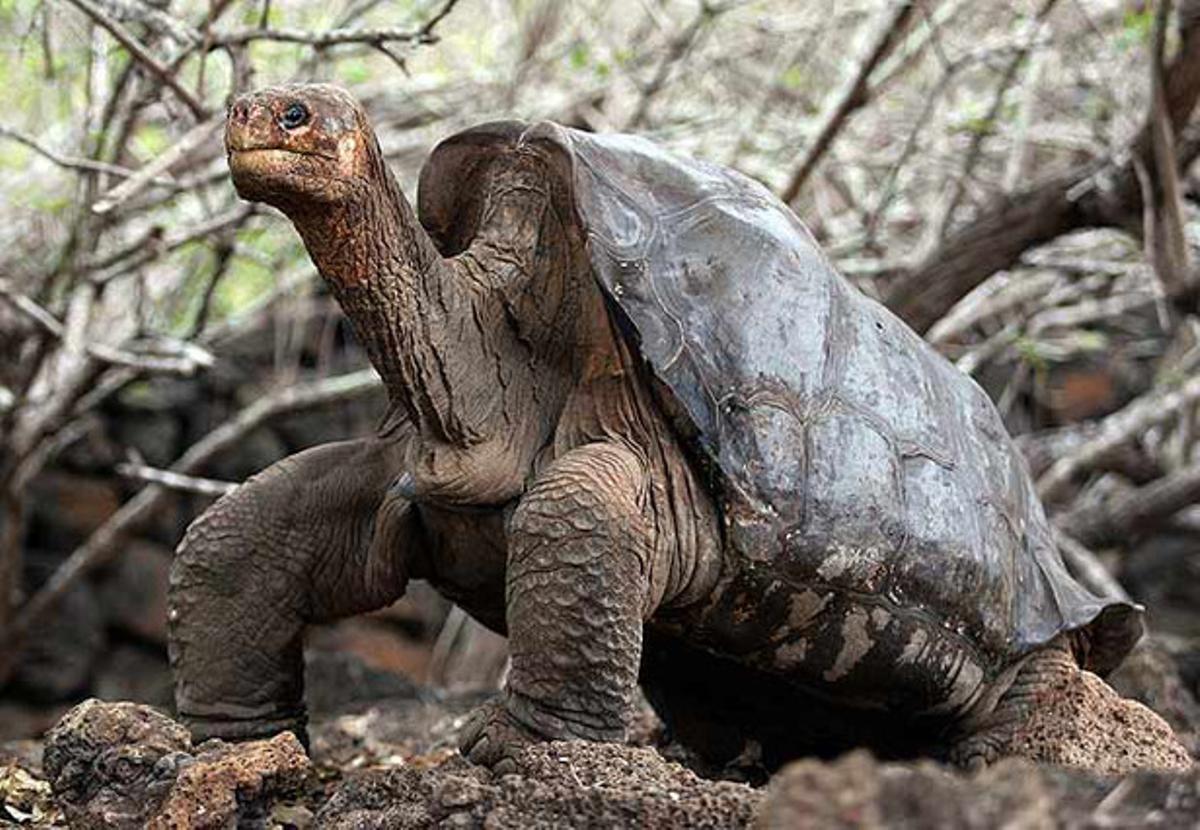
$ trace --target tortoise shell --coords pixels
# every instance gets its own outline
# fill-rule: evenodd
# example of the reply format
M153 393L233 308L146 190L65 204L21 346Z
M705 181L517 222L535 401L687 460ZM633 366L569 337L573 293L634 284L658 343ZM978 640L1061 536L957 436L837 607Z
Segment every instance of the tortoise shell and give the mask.
M1103 673L1118 664L1142 633L1141 609L1119 599L1094 596L1068 574L1024 462L986 393L880 304L859 292L835 270L799 219L760 184L730 169L678 156L639 136L589 134L546 122L532 125L509 121L481 125L446 139L433 151L420 176L419 218L446 255L460 251L471 239L487 164L506 152L541 152L563 184L586 239L592 271L623 331L656 380L657 395L690 453L709 474L722 511L728 549L792 582L814 581L848 593L882 595L900 608L918 609L974 642L994 666L1002 665L1068 631L1087 630L1087 665Z

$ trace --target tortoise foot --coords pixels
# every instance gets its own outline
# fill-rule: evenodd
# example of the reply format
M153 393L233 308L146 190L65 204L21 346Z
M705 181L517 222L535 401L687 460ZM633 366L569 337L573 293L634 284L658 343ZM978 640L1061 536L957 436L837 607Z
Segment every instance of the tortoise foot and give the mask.
M1019 756L1040 762L1083 768L1102 775L1124 775L1139 769L1186 770L1193 764L1190 755L1166 722L1142 704L1121 697L1093 673L1081 669L1060 649L1048 649L1032 655L988 717L951 749L950 760L969 769L979 769L1004 756Z
M1193 759L1167 723L1141 703L1121 697L1098 677L1088 671L1076 670L1073 676L1066 678L1045 691L1036 710L1012 730L1007 754L1021 755L1038 761L1085 768L1103 775L1124 775L1139 769L1184 771L1191 767Z
M461 754L473 763L489 767L498 774L516 773L515 757L527 746L548 739L524 724L511 713L503 700L492 700L479 707L472 713L459 738L459 747Z
M993 729L972 735L960 741L951 748L948 759L950 763L972 773L982 771L1003 756L1012 740L1013 734L1011 727Z

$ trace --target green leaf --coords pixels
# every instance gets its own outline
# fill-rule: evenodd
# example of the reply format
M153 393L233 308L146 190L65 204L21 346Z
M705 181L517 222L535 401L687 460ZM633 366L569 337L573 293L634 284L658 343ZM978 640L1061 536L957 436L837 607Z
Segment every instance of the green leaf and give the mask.
M160 154L170 146L171 142L165 128L159 124L149 123L141 126L134 135L133 144L139 155L145 158L152 158Z
M1154 18L1155 14L1153 4L1147 4L1146 8L1140 11L1131 9L1126 11L1122 21L1122 28L1117 37L1117 42L1120 48L1126 51L1147 43L1151 40L1154 24Z
M1039 344L1036 340L1025 335L1020 335L1015 338L1013 345L1020 359L1038 371L1044 371L1046 367L1046 359Z
M801 67L797 65L793 65L784 71L780 79L781 85L787 89L798 89L803 85L804 79L804 73Z
M347 84L352 85L363 83L369 79L371 74L366 62L360 59L344 60L338 68L338 73L342 81Z
M590 50L586 43L578 40L571 48L568 56L571 67L576 70L581 70L586 68L590 61Z
M956 126L957 132L965 132L980 135L988 135L994 130L994 120L983 116L969 118L960 122Z

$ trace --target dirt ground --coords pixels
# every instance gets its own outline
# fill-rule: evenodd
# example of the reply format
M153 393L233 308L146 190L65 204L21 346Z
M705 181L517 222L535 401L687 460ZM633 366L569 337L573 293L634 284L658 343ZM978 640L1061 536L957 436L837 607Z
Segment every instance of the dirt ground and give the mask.
M1143 773L1107 778L1065 768L1008 759L972 777L931 762L883 763L860 751L831 762L804 760L787 767L764 787L704 777L686 765L688 755L668 743L649 710L640 721L633 747L561 741L530 748L518 759L518 773L499 776L465 762L453 747L469 711L487 697L479 693L446 694L373 672L354 687L349 702L313 719L310 758L291 735L235 747L214 741L193 747L185 731L160 712L140 704L87 702L73 709L42 741L13 741L0 748L0 826L110 828L330 828L336 830L387 828L691 828L960 827L973 828L1200 827L1200 769L1180 774ZM1153 649L1142 649L1129 672L1143 686L1139 694L1176 707L1159 706L1194 749L1198 720L1180 701L1195 703L1178 685L1179 673L1154 675L1153 662L1167 659ZM329 705L332 688L313 689Z

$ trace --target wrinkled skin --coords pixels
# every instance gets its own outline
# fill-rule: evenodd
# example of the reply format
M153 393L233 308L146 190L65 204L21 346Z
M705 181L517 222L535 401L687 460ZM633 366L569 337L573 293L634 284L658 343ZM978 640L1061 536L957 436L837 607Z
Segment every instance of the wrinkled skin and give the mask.
M320 447L283 460L218 502L190 528L176 559L171 588L171 648L179 712L200 737L250 738L288 728L304 735L301 644L304 626L382 607L402 595L409 579L425 578L483 623L509 636L513 665L503 699L480 710L463 734L463 750L472 760L504 770L519 747L531 741L572 738L619 742L625 736L638 682L678 737L717 762L751 754L768 768L806 751L831 754L862 743L890 755L937 752L967 764L985 763L1001 752L1049 678L1079 673L1069 644L1061 640L968 689L935 719L844 705L823 695L813 681L857 657L845 650L817 661L761 657L773 633L760 626L778 607L759 609L753 599L772 574L725 551L719 525L719 506L661 410L644 367L630 352L592 275L558 160L524 144L490 163L476 232L454 256L441 256L389 172L361 108L340 89L314 85L276 88L242 97L231 108L226 138L233 181L242 197L271 204L289 215L384 381L393 409L378 437ZM793 629L812 622L811 590L787 594L771 583L771 604L785 603ZM928 693L920 676L911 679L913 695ZM700 628L707 632L704 644L688 640Z

